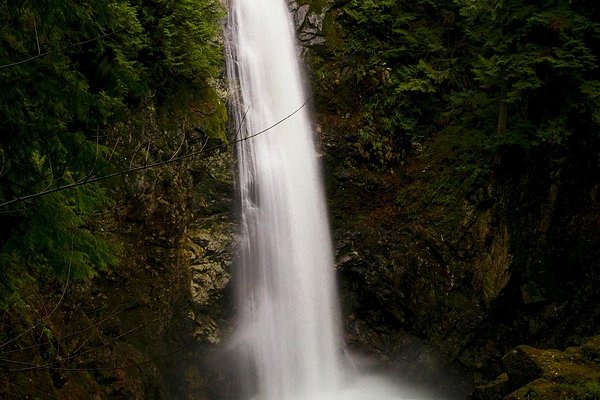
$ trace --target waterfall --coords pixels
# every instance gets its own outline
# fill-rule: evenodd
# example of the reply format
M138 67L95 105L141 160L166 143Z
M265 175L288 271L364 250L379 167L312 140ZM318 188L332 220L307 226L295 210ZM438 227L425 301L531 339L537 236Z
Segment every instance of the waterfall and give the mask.
M323 190L309 113L306 107L307 95L303 87L301 70L298 60L292 19L284 0L231 0L227 34L228 50L228 76L233 99L237 139L248 138L237 143L238 178L237 182L241 208L241 234L238 267L238 323L236 341L246 354L252 370L253 391L247 395L261 400L320 399L376 399L391 398L378 382L371 385L377 389L370 392L352 395L343 385L344 377L341 356L340 316L334 279L332 247Z
M306 107L307 95L303 89L291 18L284 0L234 0L231 5L229 22L230 44L229 81L239 86L232 90L237 96L236 124L240 138L253 135L280 122L296 110L292 116L266 132L238 144L238 181L241 204L240 292L238 305L245 344L255 365L256 378L261 400L279 400L310 397L335 390L340 382L339 315L333 271L333 255L323 191L313 140L310 117Z

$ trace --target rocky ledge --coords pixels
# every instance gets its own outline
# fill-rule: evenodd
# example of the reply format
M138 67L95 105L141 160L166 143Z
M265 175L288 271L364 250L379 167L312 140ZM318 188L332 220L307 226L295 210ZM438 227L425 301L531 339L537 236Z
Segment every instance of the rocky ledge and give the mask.
M585 339L581 346L568 348L563 351L552 349L543 350L523 345L517 347L505 355L502 359L505 371L493 382L476 388L469 398L471 400L560 400L564 399L579 400L591 400L600 399L600 335Z

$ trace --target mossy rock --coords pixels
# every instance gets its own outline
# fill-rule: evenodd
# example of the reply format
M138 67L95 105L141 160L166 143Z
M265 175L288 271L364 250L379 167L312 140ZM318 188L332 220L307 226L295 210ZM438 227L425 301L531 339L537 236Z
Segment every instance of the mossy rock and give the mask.
M526 399L533 400L540 399L549 400L558 399L591 400L600 399L600 364L596 361L598 352L598 343L600 343L600 335L589 339L580 347L572 347L562 351L553 349L543 350L523 345L516 348L507 354L503 359L508 375L510 386L514 391L507 396L505 400L517 400Z
M505 397L504 400L551 400L576 399L576 390L571 387L560 385L542 378L539 378L527 385L526 385Z
M581 347L581 351L583 356L586 360L592 361L600 364L600 335L594 337L588 338Z
M596 400L600 399L600 384L596 381L592 381L576 384L572 384L553 382L540 378L506 396L503 400L592 400Z
M536 349L532 347L523 345L512 350L504 356L502 360L506 368L510 380L514 386L521 386L526 384L543 375L543 370L539 362L541 350Z
M597 363L589 362L583 358L579 349L572 348L565 351L561 351L552 349L546 350L542 350L523 345L516 348L507 354L503 359L510 381L519 386L530 382L539 377L556 381L573 382L595 378L600 380L600 368Z

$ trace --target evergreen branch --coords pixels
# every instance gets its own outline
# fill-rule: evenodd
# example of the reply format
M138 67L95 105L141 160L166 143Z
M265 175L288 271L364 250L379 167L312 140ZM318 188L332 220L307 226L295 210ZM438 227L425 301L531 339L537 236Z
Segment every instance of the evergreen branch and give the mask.
M38 54L23 60L8 64L0 65L0 69L2 69L17 66L34 60L43 57L53 54L59 53L69 48L84 45L95 41L100 40L118 33L123 31L128 28L124 27L108 33L99 35L96 37L82 41L77 43L69 44L69 45L55 50L49 51L42 53L40 49L39 42L37 35L37 27L36 30L36 38L37 44Z
M52 317L52 316L57 310L63 301L70 282L71 271L73 254L73 241L72 239L71 248L71 252L69 262L67 280L63 288L61 296L59 300L51 312L47 315L41 319L35 324L28 329L23 332L19 334L15 337L5 342L0 344L0 350L21 337L34 330L39 326Z
M272 125L254 134L235 140L230 143L219 144L205 149L205 144L200 150L169 159L124 170L100 176L91 176L79 181L45 190L32 194L19 197L0 204L0 208L20 202L37 198L43 196L81 186L140 171L159 167L207 153L252 139L271 130L293 116L308 104L308 97L301 106L290 114Z

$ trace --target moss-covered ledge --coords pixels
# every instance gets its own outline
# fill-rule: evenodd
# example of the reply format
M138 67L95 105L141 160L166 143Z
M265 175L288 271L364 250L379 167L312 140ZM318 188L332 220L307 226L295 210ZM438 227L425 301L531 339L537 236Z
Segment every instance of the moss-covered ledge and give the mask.
M583 400L589 400L600 399L600 335L585 339L581 346L568 348L563 351L552 349L540 349L524 345L519 346L512 350L503 357L503 362L506 372L501 375L493 382L476 388L469 398L471 400L558 400L562 399Z

